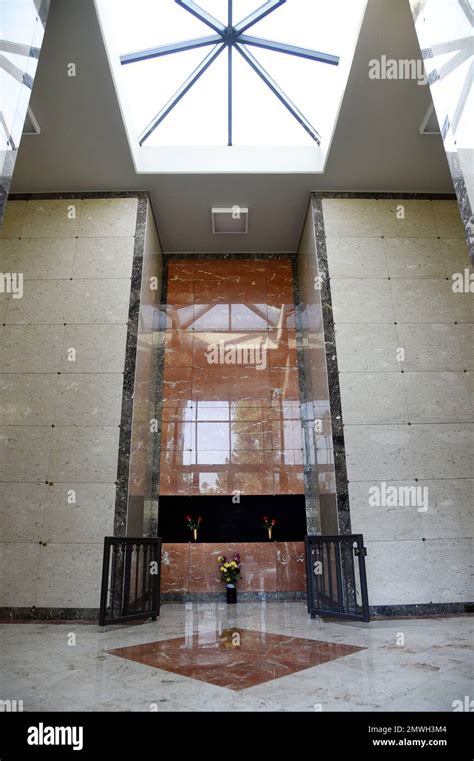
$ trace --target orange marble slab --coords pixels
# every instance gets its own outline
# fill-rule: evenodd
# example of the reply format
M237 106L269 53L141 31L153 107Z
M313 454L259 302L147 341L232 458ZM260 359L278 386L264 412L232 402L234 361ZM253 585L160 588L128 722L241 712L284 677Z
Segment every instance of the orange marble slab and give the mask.
M284 400L299 402L300 398L298 378L298 370L295 368L272 368L270 370L270 382L272 399L277 401Z
M270 366L275 367L297 367L296 330L282 329L280 330L268 330L268 358Z
M210 401L229 402L231 398L231 386L233 371L230 369L212 365L208 367L195 367L191 369L192 377L192 398L194 402L205 401Z
M178 449L182 450L195 448L195 422L172 421L164 420L162 423L161 449Z
M108 650L110 654L169 672L175 673L228 689L237 691L248 688L362 651L360 647L246 629L232 626L220 632L211 630L197 633L189 632L187 636Z
M161 569L161 592L166 592L185 593L189 592L189 544L166 544L162 546Z
M216 592L223 591L223 584L220 580L218 557L222 555L229 557L235 552L239 552L242 559L242 575L238 585L239 591L276 591L276 572L275 553L272 542L266 543L241 543L217 545L217 544L198 543L190 545L190 557L189 588L190 592Z
M166 330L164 334L165 364L177 367L191 367L193 363L193 333L185 330Z
M192 260L180 261L170 262L168 269L167 292L167 303L170 305L185 305L193 303L194 295L194 264Z
M196 259L170 261L168 271L168 304L165 308L167 329L163 336L165 351L163 389L162 450L181 450L182 455L172 461L165 457L161 467L161 493L166 495L231 493L236 489L248 494L301 493L303 480L302 462L294 459L269 459L267 453L299 449L302 445L291 259L259 260ZM216 364L213 346L232 350L224 355L221 351ZM185 455L184 450L192 450L191 456Z
M224 585L220 580L217 559L221 554L230 557L235 551L241 555L242 565L242 576L238 586L239 591L286 592L304 592L306 588L304 554L304 542L288 542L266 541L264 542L219 544L215 543L164 543L162 551L162 592L179 591L197 593L215 593L224 591Z
M199 463L191 466L191 478L192 482L191 495L214 495L229 494L229 475L227 467L224 465L213 466L208 464Z
M305 561L304 542L279 542L275 544L276 555L277 585L278 590L284 592L303 591L306 587L306 574Z
M190 495L191 491L191 476L190 455L188 451L184 450L168 450L162 449L160 460L160 494L165 495Z
M163 380L163 385L162 398L164 402L176 403L177 401L186 402L192 398L192 387L193 373L191 367L177 367L165 361Z

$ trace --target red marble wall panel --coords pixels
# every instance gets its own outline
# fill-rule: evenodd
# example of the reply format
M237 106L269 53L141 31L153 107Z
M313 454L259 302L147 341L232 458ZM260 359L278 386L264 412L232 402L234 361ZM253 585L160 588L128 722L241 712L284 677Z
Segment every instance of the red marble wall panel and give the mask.
M161 592L168 592L185 593L189 592L189 566L190 544L166 544L162 547L161 570Z
M234 552L239 552L242 559L242 574L238 585L239 591L277 591L276 576L275 551L272 543L232 543L221 545L204 543L190 544L189 592L214 592L223 591L224 585L220 580L219 565L216 559L221 555L230 558Z
M279 591L289 592L298 591L304 591L306 587L305 555L303 542L279 542L275 544L276 555L277 587Z
M224 584L220 580L218 557L225 554L229 559L234 552L240 552L242 563L242 575L238 585L239 591L290 592L305 592L304 542L268 542L259 543L236 543L220 544L210 543L164 544L162 552L162 592L191 593L215 593L224 591Z
M165 355L163 389L163 423L160 489L162 494L231 494L236 488L244 494L260 494L303 493L302 441L291 259L262 260L196 260L170 261L168 274L167 329L164 335ZM176 449L174 457L168 453Z

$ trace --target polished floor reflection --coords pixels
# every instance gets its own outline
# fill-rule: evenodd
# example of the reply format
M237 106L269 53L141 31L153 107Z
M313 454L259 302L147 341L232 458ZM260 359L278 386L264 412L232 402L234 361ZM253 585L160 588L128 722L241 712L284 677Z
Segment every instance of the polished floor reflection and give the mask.
M187 637L110 650L108 653L233 690L241 690L309 668L360 651L359 647L275 634L236 627L231 627L218 632L197 633Z
M83 711L363 711L453 711L453 702L472 694L472 617L385 620L369 623L332 623L310 619L303 603L239 603L235 606L218 603L165 604L158 622L140 625L111 627L104 631L97 626L72 622L61 624L0 624L0 699L23 699L24 710ZM179 639L211 641L222 635L222 654L226 657L229 631L236 628L266 634L300 639L323 643L361 648L355 652L239 690L231 689L185 675L110 654L110 650Z

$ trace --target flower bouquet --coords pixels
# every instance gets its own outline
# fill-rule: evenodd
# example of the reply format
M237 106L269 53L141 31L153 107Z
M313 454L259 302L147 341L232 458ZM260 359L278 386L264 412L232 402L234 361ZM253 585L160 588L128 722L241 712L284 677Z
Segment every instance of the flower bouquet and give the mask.
M221 580L226 583L227 591L227 603L236 603L236 586L240 577L241 567L241 561L239 553L233 553L232 557L229 561L225 556L218 556L219 569L221 576Z
M192 516L186 515L185 518L187 525L188 529L192 530L193 534L194 541L197 541L197 532L200 525L202 521L202 516Z
M267 516L263 516L263 527L267 529L269 541L270 540L272 539L272 531L274 526L276 525L277 521L275 518L268 518Z

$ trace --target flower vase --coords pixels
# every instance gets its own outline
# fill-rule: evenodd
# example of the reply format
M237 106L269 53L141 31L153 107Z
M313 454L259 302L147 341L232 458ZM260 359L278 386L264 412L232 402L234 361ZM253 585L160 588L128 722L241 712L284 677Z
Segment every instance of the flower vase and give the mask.
M194 528L193 531L193 537L194 541L197 541L197 528Z
M227 584L226 586L227 600L227 604L236 604L237 602L237 590L236 585L232 584Z
M272 527L268 527L267 529L268 533L268 537L270 541L272 538Z

